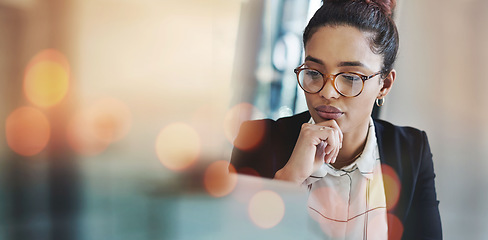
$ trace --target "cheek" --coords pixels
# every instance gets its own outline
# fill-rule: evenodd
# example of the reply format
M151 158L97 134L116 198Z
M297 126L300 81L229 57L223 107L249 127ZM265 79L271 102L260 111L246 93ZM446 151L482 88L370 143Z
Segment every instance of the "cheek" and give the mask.
M362 93L357 97L353 98L349 103L351 104L352 109L352 113L359 117L358 115L367 115L371 113L377 96L378 96L379 90L379 86L374 85L376 86L368 86L370 87L364 89Z
M356 99L354 99L359 101L355 101L354 108L354 112L357 112L358 115L370 115L372 111L375 102L376 96L376 94L375 93L371 93L369 94L360 96Z
M306 93L305 92L305 97L306 103L309 108L313 106L314 99L314 95ZM315 95L317 95L316 93Z
M374 103L374 102L378 96L381 90L382 85L380 83L376 82L371 82L374 83L364 88L363 92L357 97L361 99L361 101L362 101L370 103Z

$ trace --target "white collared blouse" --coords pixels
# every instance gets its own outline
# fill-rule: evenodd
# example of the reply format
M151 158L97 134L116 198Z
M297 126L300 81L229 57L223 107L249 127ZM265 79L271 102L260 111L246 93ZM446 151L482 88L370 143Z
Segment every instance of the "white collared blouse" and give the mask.
M308 177L303 184L309 189L308 207L311 217L318 222L323 232L331 239L345 240L354 239L374 239L376 240L388 238L388 233L386 200L377 141L373 121L371 118L369 127L365 148L357 160L353 163L340 169L335 169L332 165L324 163L321 168ZM313 118L308 122L314 124Z

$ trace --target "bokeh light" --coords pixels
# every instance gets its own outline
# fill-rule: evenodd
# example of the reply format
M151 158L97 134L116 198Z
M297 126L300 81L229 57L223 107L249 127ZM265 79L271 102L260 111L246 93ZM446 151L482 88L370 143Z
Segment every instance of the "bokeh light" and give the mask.
M123 139L129 131L132 123L132 115L130 110L122 101L112 98L105 98L97 101L88 107L82 109L77 113L73 117L68 125L67 133L67 137L70 145L74 150L80 154L89 156L98 154L105 150L111 143Z
M255 122L253 131L243 132L239 139L235 142L237 136L239 132L240 127L243 122L249 120L253 114L262 115L258 109L252 105L248 103L240 103L230 109L226 114L224 121L224 129L227 139L237 147L244 150L252 149L254 147L261 141L265 133L266 129L265 123L263 121Z
M225 161L217 161L210 164L207 168L204 174L204 186L207 192L211 195L215 197L222 197L227 195L233 191L236 185L237 181L237 177L235 169L229 162Z
M277 225L282 220L285 213L285 207L284 202L280 195L272 191L268 190L264 190L255 194L251 199L249 203L249 215L253 223L259 227L266 229L271 228Z
M388 222L388 229L389 227L388 235L388 239L394 240L398 240L402 239L403 231L404 231L404 227L400 219L396 216L390 213L387 214Z
M37 154L43 150L49 142L50 136L50 124L46 116L40 111L31 107L20 107L14 111L7 117L6 124L6 137L8 145L14 152L24 156L32 156Z
M52 49L47 49L40 52L32 58L26 69L24 79L24 91L27 98L34 104L41 107L50 107L60 102L64 98L68 91L70 75L69 64L63 54L56 50Z
M164 166L174 171L181 171L189 167L195 163L200 153L201 144L199 135L197 133L191 126L183 123L172 123L161 130L156 141L156 152L159 159Z
M391 167L385 164L381 164L382 169L383 181L384 182L387 205L388 210L393 209L396 205L398 202L400 194L401 188L401 184L398 176L395 170Z

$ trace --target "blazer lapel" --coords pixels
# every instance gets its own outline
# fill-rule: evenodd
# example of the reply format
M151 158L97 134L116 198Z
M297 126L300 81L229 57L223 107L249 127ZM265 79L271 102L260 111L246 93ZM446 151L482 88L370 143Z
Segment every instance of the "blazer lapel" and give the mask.
M397 235L403 228L402 224L405 220L404 218L409 199L411 184L405 180L404 172L406 163L409 159L402 159L401 152L401 145L394 133L394 129L386 129L386 128L395 126L385 126L382 121L374 120L376 137L377 139L380 158L382 165L382 173L385 180L385 176L389 176L389 180L384 182L385 194L387 206L388 214L387 216L389 236ZM399 196L394 194L399 192Z

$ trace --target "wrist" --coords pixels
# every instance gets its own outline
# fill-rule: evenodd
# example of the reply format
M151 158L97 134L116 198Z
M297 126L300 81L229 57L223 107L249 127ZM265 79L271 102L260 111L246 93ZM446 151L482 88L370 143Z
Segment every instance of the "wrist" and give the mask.
M286 166L281 169L277 171L274 177L274 179L286 181L298 184L298 185L303 183L305 181L306 177L298 176L298 175L293 173L293 171L288 171L286 167Z

